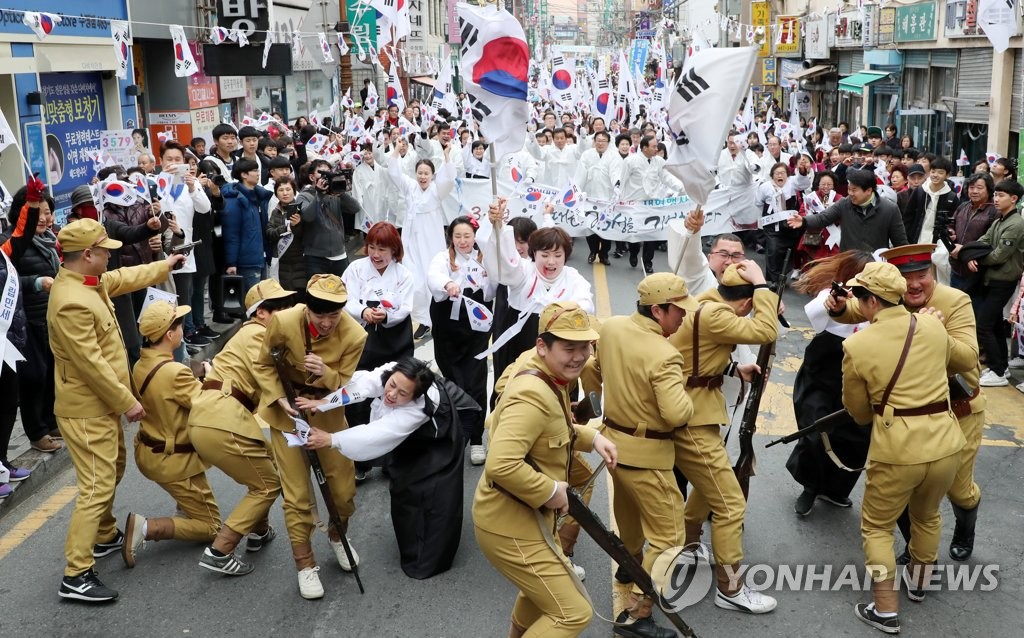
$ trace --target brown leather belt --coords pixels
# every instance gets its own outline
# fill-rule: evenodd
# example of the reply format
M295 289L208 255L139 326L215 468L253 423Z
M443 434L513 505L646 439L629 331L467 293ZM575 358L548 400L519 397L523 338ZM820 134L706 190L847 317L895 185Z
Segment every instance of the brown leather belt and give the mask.
M970 415L972 411L969 403L980 395L980 387L976 387L971 396L965 399L955 400L951 400L951 407L954 414L959 420Z
M239 389L232 386L230 395L235 399L250 413L254 412L257 406L252 399ZM223 381L208 379L202 383L202 390L210 390L221 391L223 388Z
M138 435L140 442L149 448L155 453L160 454L164 453L166 449L165 442L154 439L139 431ZM183 453L194 453L196 448L191 444L174 444L174 454Z
M940 413L949 411L950 407L948 401L941 401L916 408L898 409L894 409L893 416L900 417L922 416ZM875 414L882 416L884 411L881 405L874 405L873 407Z
M696 376L692 375L687 378L686 383L686 388L706 388L712 390L722 387L724 380L724 375L703 376Z
M625 427L614 422L606 417L603 422L609 427L617 431L640 438L663 440L667 440L672 438L674 432L647 430L641 434L637 434L637 429Z

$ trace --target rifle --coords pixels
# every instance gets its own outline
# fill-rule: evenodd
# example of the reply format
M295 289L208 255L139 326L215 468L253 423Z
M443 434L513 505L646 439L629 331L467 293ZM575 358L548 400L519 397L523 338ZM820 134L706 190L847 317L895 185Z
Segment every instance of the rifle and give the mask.
M361 594L365 592L353 554L346 535L346 526L342 524L340 516L316 450L305 449L306 454L327 509L329 517L329 523L339 535L340 540ZM296 405L296 393L293 385L287 374L287 365L285 359L285 352L282 347L272 348L270 354L289 404L300 413L302 417L308 421L309 417L304 410L299 410Z
M760 345L756 363L761 372L755 376L745 404L738 435L740 448L740 453L733 468L745 499L749 496L749 480L755 473L756 460L751 438L755 432L759 408L767 383L775 356L777 339L769 343ZM789 274L784 267L784 272L780 274L776 289L778 299L775 314L777 318L782 297ZM791 250L787 250L784 265L789 263Z
M832 433L837 426L843 426L856 425L851 415L844 409L842 409L820 418L810 425L773 441L765 445L766 449L779 444L788 444L805 437L815 432L826 434Z
M609 557L616 561L645 595L656 601L672 624L686 637L696 638L696 633L681 617L677 612L671 610L659 592L655 589L651 577L640 562L629 552L619 537L608 529L601 520L584 502L580 492L571 487L567 492L569 513L581 527Z

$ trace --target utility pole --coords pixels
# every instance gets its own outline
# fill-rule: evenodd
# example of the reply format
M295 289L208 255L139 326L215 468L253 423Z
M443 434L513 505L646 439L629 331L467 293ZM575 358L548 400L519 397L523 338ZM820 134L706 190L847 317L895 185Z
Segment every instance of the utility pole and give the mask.
M352 88L352 77L351 52L341 55L339 60L340 68L340 92L344 93L347 89ZM347 0L338 0L340 16L340 21L337 26L339 33L351 33L351 28L348 21L347 10ZM350 48L357 45L353 37Z

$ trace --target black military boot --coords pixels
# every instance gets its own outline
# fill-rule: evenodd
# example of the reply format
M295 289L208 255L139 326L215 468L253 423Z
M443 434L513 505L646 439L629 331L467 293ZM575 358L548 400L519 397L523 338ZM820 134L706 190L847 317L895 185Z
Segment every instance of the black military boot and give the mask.
M949 550L949 554L952 559L958 561L966 561L972 554L974 545L976 521L978 508L977 504L973 509L966 509L953 504L952 507L956 521L955 528Z

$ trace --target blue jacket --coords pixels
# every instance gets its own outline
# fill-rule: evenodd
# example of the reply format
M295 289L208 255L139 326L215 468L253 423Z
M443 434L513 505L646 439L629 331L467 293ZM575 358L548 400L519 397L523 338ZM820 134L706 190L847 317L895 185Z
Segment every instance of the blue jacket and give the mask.
M268 221L268 203L273 194L259 185L251 190L236 182L226 184L220 188L224 202L224 207L221 216L225 261L226 267L251 268L262 268L269 264L272 251L265 241L265 231Z

